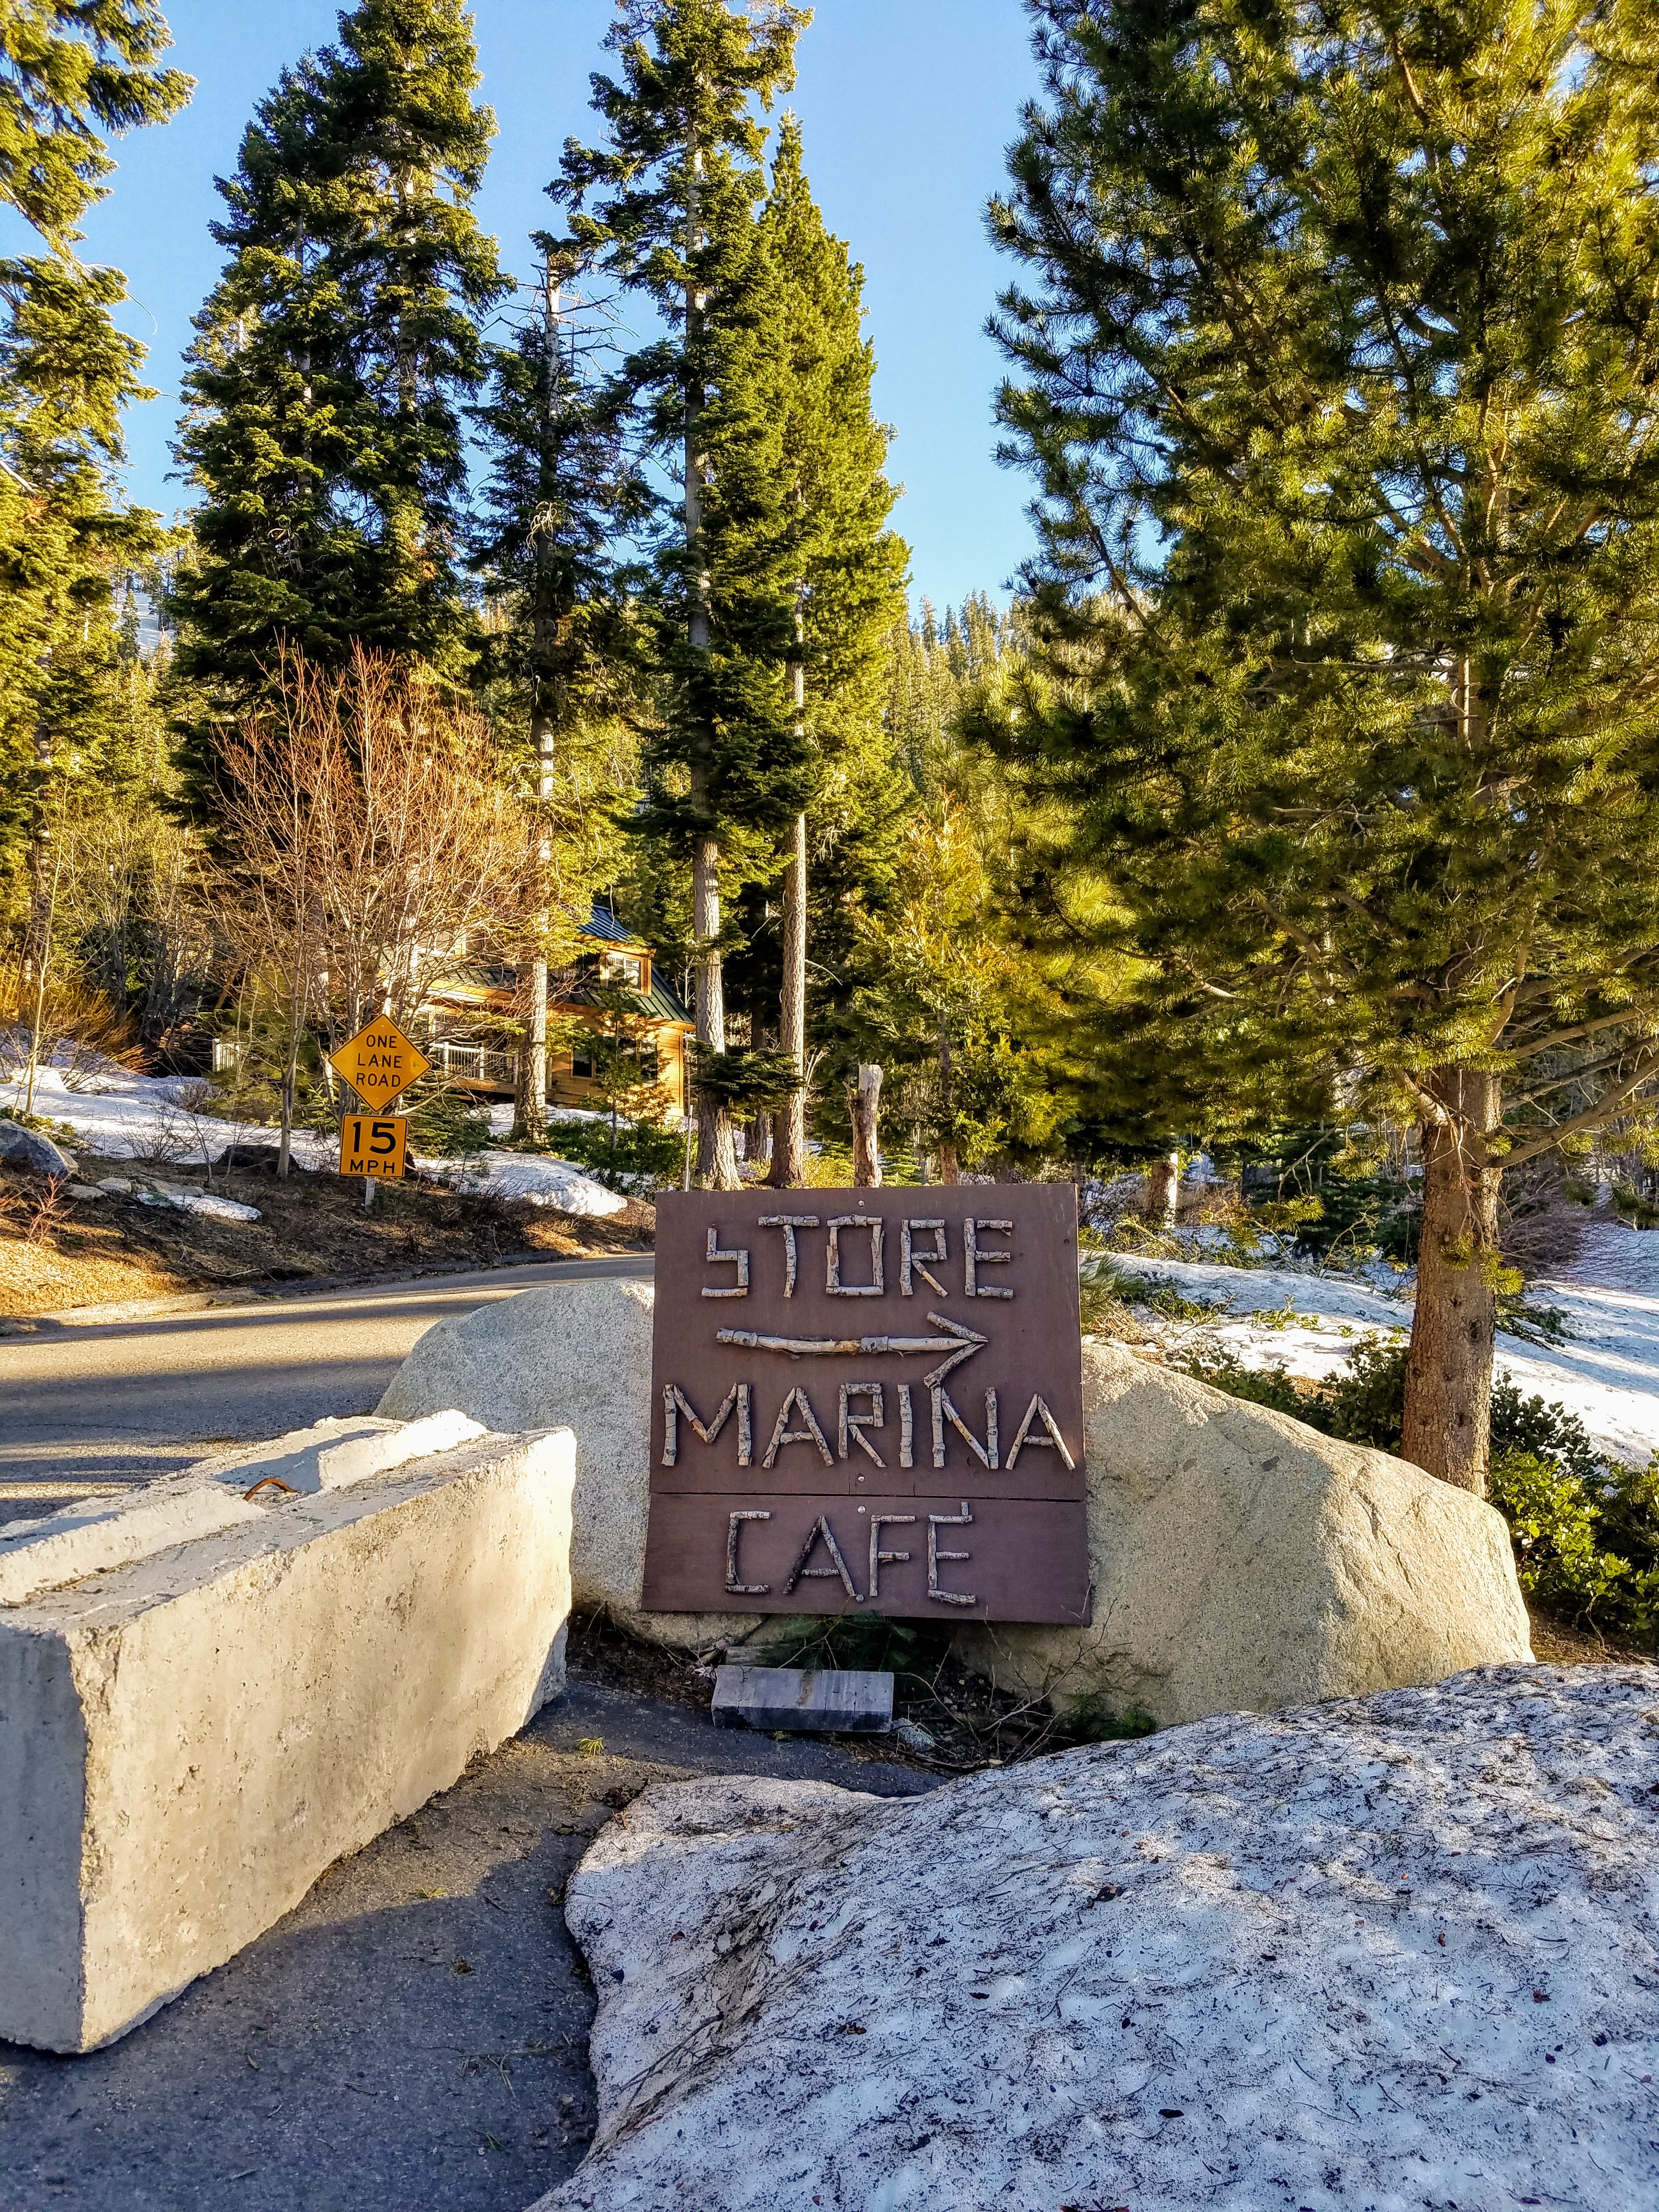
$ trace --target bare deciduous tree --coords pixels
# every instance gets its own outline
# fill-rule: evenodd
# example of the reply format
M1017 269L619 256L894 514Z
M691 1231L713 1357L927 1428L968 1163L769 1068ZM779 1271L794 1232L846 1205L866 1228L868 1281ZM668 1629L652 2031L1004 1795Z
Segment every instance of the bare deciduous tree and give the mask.
M536 852L526 838L521 811L496 777L493 744L483 719L408 666L359 648L340 672L314 668L297 652L283 656L275 710L248 720L222 756L227 858L220 871L231 927L251 966L279 975L288 1032L278 1168L287 1172L301 1037L311 1024L333 1046L380 1012L409 1026L437 974L463 955L471 939L511 944L538 902Z

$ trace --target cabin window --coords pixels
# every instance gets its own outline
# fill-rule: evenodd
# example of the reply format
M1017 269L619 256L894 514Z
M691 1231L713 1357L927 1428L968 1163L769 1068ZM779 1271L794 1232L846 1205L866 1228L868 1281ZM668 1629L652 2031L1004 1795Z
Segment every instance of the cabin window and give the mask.
M599 957L599 975L602 982L638 991L643 987L643 962L640 956L615 951L606 951Z
M638 1079L648 1083L658 1081L659 1073L659 1054L655 1042L624 1039L617 1041L615 1049L618 1060L636 1060L638 1064ZM574 1045L571 1071L573 1077L592 1079L596 1075L595 1050L593 1043L584 1041Z

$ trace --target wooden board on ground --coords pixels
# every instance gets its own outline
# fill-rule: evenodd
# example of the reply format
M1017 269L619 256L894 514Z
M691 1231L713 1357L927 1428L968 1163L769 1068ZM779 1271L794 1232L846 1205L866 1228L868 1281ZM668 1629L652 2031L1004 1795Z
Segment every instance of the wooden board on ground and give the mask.
M387 1108L396 1097L427 1072L432 1063L387 1016L373 1021L330 1059L330 1065L370 1108Z
M1075 1193L1071 1185L966 1186L878 1190L662 1194L658 1204L649 1522L643 1602L653 1610L839 1614L1077 1624L1088 1615Z
M345 1115L342 1124L340 1174L398 1180L406 1176L408 1120L403 1116Z

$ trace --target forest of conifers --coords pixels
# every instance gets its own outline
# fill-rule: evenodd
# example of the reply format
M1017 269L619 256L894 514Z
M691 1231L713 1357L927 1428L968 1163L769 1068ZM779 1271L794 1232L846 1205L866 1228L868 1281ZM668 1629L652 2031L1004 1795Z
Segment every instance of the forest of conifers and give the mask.
M1659 1064L1659 29L1641 0L1261 5L1242 0L1030 0L1041 89L1009 122L1008 179L987 212L1006 289L982 304L1002 352L1001 454L1031 485L1035 555L953 611L912 599L857 255L821 218L789 90L811 14L782 0L622 0L586 134L549 163L547 229L502 249L473 214L495 135L462 0L362 0L260 100L219 195L220 276L197 315L174 450L187 505L173 526L125 498L123 417L143 392L143 349L118 326L125 279L78 251L123 133L163 129L191 97L154 0L21 0L0 14L0 192L28 241L0 270L0 1028L32 1065L65 1039L156 1072L207 1070L222 1037L275 1121L327 1121L326 1049L379 1010L413 1017L445 961L519 979L489 1039L518 1062L514 1141L546 1146L547 1000L597 902L655 953L695 1016L696 1176L802 1182L847 1151L859 1067L878 1065L887 1174L1105 1176L1206 1156L1312 1224L1350 1189L1391 1189L1419 1273L1402 1449L1436 1474L1481 1486L1495 1321L1517 1197L1613 1152L1647 1174ZM665 1118L642 1060L614 1053L606 1103L643 1128Z

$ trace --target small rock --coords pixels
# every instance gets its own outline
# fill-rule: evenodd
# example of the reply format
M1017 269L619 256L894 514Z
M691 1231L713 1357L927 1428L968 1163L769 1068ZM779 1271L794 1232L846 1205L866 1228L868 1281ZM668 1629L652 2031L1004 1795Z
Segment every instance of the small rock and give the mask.
M911 1750L928 1753L936 1748L936 1739L926 1729L910 1719L902 1717L895 1724L894 1733L899 1741Z
M137 1192L139 1202L149 1206L167 1206L177 1210L229 1221L243 1222L254 1221L261 1218L258 1209L191 1188L155 1183Z
M711 1704L714 1726L825 1733L878 1733L891 1728L895 1679L890 1672L847 1669L810 1670L728 1664L719 1668Z
M67 1195L74 1199L95 1200L102 1198L105 1194L100 1188L77 1181L70 1182L67 1188Z
M31 1171L54 1177L75 1176L77 1171L77 1163L74 1157L46 1135L11 1119L0 1117L0 1157L16 1160Z

